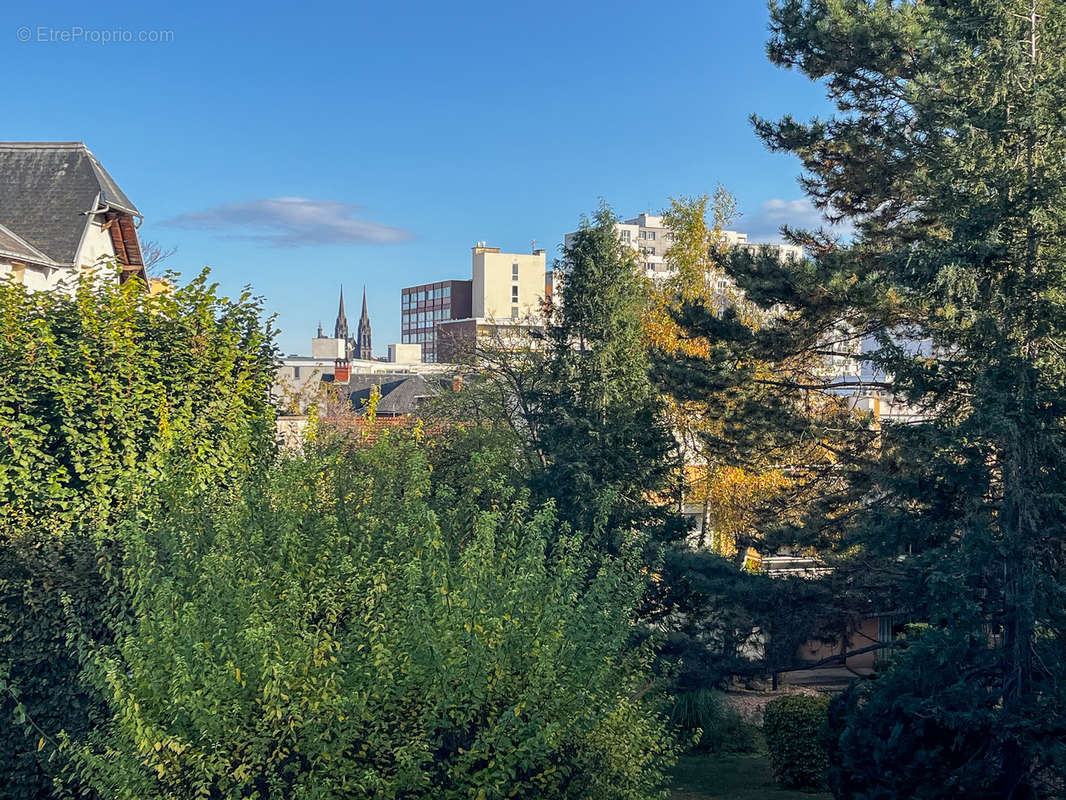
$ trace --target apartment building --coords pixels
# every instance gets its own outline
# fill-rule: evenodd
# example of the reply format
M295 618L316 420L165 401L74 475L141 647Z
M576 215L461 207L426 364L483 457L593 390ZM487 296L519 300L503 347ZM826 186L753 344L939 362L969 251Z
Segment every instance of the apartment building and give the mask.
M646 273L651 277L665 277L671 271L666 257L672 244L671 236L662 216L643 213L634 218L618 222L616 228L620 239L640 254L640 260ZM757 255L764 252L775 252L781 259L792 258L802 258L803 250L798 246L749 242L748 234L735 231L725 230L723 234L728 245L747 250ZM565 245L570 246L575 233L565 235Z
M545 250L536 250L530 254L500 253L500 248L487 247L483 241L473 247L472 280L472 317L493 320L504 320L534 317L540 318L540 308L545 293L546 255Z
M405 288L401 293L401 334L403 344L421 344L424 362L432 363L453 360L466 345L492 331L513 330L539 324L543 300L547 293L546 250L536 250L527 254L501 252L500 248L479 241L472 249L471 279L444 281ZM448 332L442 340L442 331Z

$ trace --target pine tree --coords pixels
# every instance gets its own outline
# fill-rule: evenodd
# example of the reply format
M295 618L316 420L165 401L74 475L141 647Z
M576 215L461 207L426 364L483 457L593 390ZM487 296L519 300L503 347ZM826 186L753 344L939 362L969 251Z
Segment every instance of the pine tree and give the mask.
M650 365L641 327L641 317L647 304L648 287L632 251L618 236L614 214L605 206L574 235L556 269L562 283L562 302L555 306L544 337L544 375L527 405L542 461L532 482L536 496L555 499L561 518L576 529L603 532L608 551L610 538L635 526L660 525L668 516L654 498L668 489L672 451L677 447L664 418L661 401L650 379Z
M867 584L900 615L929 622L933 630L897 666L882 695L867 686L865 708L883 708L895 727L881 732L857 711L844 738L877 768L841 797L1061 797L1066 765L1063 718L1066 617L1064 507L1066 358L1066 4L1060 0L778 0L772 3L771 60L823 82L841 114L826 120L755 120L757 130L773 149L798 154L805 168L802 185L829 218L855 224L855 242L843 245L829 234L785 230L793 242L805 245L812 259L790 265L737 256L729 267L748 299L778 315L754 335L697 313L689 323L773 362L784 355L832 353L839 329L869 343L868 362L879 388L913 409L909 422L849 430L854 448L837 450L848 491L827 493L803 531L828 554L841 555L840 574ZM831 380L804 382L787 373L769 381L789 422L776 430L817 433L819 416L804 416L803 391L831 392ZM759 377L726 373L733 384L756 387Z

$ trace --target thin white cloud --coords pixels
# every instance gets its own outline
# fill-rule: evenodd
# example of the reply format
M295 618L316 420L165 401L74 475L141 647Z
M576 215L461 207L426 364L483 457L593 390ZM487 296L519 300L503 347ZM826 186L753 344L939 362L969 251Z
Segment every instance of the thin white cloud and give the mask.
M850 224L830 225L820 210L815 207L809 198L787 200L780 198L773 198L763 202L760 206L760 211L748 218L742 218L739 227L743 231L748 232L751 240L780 243L782 239L779 231L784 224L794 228L813 230L825 228L836 234L846 237L853 231Z
M223 205L201 211L185 213L161 223L173 227L216 230L237 238L257 241L276 247L296 247L326 244L392 244L410 240L414 234L401 228L358 218L359 206L348 203L314 200L297 197L279 197Z

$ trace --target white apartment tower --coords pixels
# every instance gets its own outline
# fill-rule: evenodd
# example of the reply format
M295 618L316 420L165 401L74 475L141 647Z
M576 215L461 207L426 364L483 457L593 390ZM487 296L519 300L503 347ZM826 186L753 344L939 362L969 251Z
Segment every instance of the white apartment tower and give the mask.
M651 277L662 277L669 274L670 270L666 257L672 244L669 230L665 225L663 217L647 213L643 213L634 218L617 223L616 228L622 241L638 252L645 271ZM730 246L739 247L757 253L769 250L777 252L782 259L791 257L802 258L802 248L790 245L782 245L751 243L748 239L748 234L726 230L722 233ZM568 247L575 233L570 233L565 236L565 242Z

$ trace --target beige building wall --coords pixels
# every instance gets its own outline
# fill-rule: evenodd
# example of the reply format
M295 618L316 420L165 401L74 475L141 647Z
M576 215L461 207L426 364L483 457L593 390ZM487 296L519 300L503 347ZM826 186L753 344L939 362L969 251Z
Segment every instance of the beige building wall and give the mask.
M540 317L541 303L545 293L546 265L546 254L542 251L532 254L501 253L498 248L490 248L480 244L473 248L472 278L473 282L472 303L472 314L473 318L504 319Z
M420 363L422 360L422 348L420 344L402 343L388 344L388 361L391 363Z
M320 338L316 337L311 340L311 357L315 359L343 359L347 356L346 349L346 343L344 339L331 338L331 337Z

